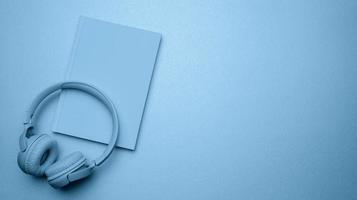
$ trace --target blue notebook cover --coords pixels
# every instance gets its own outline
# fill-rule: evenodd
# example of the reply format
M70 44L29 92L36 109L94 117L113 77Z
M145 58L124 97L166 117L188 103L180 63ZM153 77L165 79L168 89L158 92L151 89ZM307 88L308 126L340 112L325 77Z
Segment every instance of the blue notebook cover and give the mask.
M152 32L120 25L84 17L80 17L66 76L66 80L80 81L95 85L111 98L118 110L120 127L120 132L117 144L118 147L134 150L135 148L148 93L152 75L161 38L160 34ZM54 122L53 131L57 133L61 133L102 143L107 143L110 137L112 128L111 117L103 104L96 99L82 92L70 91L63 91L60 97Z

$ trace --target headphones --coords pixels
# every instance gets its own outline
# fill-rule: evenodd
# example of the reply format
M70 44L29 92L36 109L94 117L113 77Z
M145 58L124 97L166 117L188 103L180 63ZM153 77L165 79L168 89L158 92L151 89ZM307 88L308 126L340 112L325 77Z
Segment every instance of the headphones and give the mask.
M55 188L60 188L65 186L72 182L82 179L89 176L97 166L100 166L111 154L117 141L119 130L119 124L118 115L115 107L111 100L98 89L91 85L80 82L62 82L51 86L39 94L32 103L26 114L26 118L24 122L24 129L19 140L20 151L17 158L18 165L23 172L35 176L41 176L46 175L49 184ZM111 113L113 126L112 133L110 141L105 150L99 157L94 160L87 160L81 152L77 151L57 161L56 161L59 153L57 141L47 134L34 134L31 130L33 129L35 120L33 117L40 104L48 97L56 92L62 91L64 89L73 89L82 91L95 97L105 104Z

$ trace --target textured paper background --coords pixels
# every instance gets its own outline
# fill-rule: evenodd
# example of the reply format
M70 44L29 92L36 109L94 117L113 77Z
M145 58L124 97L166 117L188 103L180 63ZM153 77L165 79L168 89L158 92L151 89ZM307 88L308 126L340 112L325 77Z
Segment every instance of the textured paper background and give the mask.
M195 200L207 199L316 200L357 199L357 89L357 19L357 0L310 0L288 1L244 0L170 1L158 0L152 1L132 0L110 1L94 0L89 2L68 0L56 1L25 1L1 0L0 5L0 41L0 87L2 94L0 101L0 153L2 157L0 191L1 199L51 200L78 199L94 200L101 199L146 199ZM73 41L73 37L80 14L154 31L163 35L136 150L132 152L117 148L107 162L89 178L63 191L51 188L44 179L32 178L22 173L17 166L18 138L22 130L23 115L28 105L39 92L49 85L62 80ZM62 157L79 149L89 158L94 158L104 149L104 145L58 134L53 134L60 146ZM55 110L47 107L40 123L44 133L50 133L50 121Z

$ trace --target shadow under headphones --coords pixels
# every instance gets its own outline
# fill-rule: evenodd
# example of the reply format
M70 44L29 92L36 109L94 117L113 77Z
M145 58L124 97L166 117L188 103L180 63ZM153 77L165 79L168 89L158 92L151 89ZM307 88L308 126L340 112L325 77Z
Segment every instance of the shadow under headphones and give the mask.
M23 132L19 138L20 151L17 158L18 165L23 172L35 176L47 176L48 183L55 188L60 188L65 186L72 182L88 177L93 171L93 169L102 164L111 154L117 141L119 130L119 124L117 111L111 100L98 89L91 85L79 82L62 82L51 86L39 94L32 103L26 115ZM50 135L44 134L36 134L32 133L34 121L33 117L40 104L48 97L56 92L62 91L64 89L73 89L82 91L91 95L102 101L111 112L113 127L110 141L105 150L99 157L94 160L87 160L81 152L77 151L57 161L56 162L59 152L57 142Z

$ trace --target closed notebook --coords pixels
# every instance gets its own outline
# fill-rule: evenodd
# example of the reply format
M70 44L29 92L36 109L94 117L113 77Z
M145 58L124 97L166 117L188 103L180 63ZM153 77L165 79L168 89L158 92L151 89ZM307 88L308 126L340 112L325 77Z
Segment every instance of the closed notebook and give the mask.
M106 94L113 102L117 108L119 117L120 132L117 144L118 147L134 150L135 148L149 90L154 67L161 37L161 34L116 24L93 19L85 17L81 17L79 21L65 80L82 81L96 86ZM96 99L84 93L68 90L61 93L54 122L53 131L56 133L60 133L98 142L103 143L107 143L110 138L112 127L110 113L102 103Z

